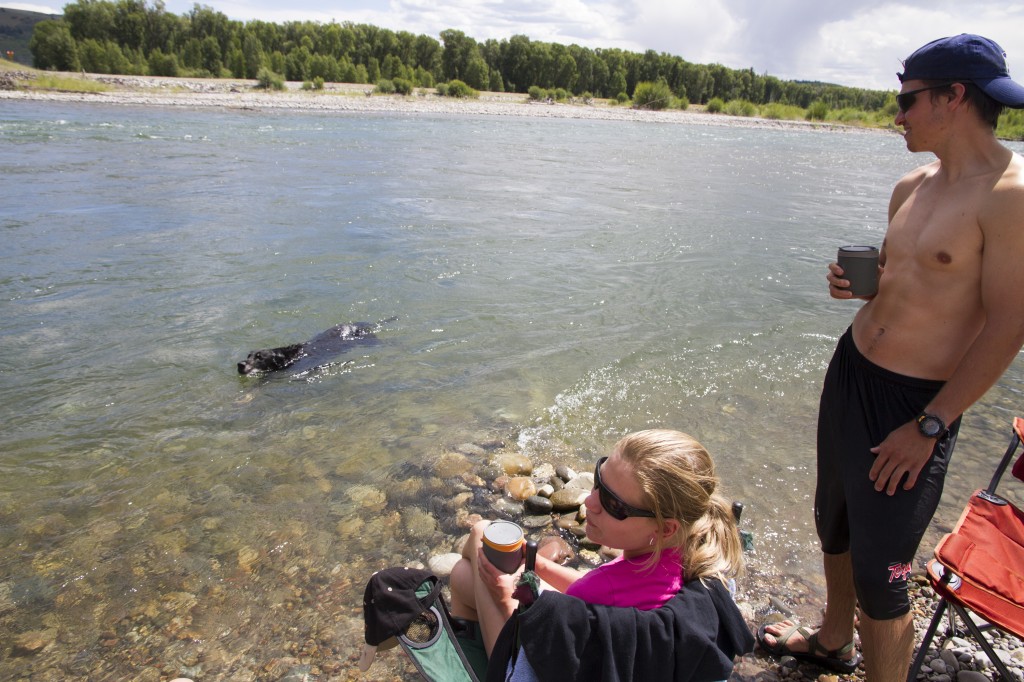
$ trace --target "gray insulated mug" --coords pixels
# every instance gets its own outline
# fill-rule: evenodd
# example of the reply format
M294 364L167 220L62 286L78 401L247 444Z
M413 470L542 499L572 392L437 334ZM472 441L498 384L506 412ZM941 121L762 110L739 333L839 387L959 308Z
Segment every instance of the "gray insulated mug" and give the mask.
M850 284L848 290L856 296L868 296L876 294L878 289L878 276L879 250L873 246L851 245L838 248L837 263L844 270L843 278L849 280Z
M491 523L484 531L482 541L484 554L495 567L507 574L515 573L521 562L523 555L522 548L525 542L524 532L520 526L511 522L498 520Z

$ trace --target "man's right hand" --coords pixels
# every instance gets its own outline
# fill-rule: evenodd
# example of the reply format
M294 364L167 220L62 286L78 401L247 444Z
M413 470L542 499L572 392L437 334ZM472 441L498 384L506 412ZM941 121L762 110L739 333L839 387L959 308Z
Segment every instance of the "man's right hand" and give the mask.
M853 294L849 291L850 281L842 278L844 271L836 262L829 263L829 271L827 278L829 285L829 292L832 297L838 299L848 299L853 298Z
M829 292L832 297L838 299L848 299L857 298L863 300L869 300L873 299L875 295L865 296L855 296L849 289L850 284L849 280L842 278L844 271L836 262L829 263L829 271L827 278L829 285Z

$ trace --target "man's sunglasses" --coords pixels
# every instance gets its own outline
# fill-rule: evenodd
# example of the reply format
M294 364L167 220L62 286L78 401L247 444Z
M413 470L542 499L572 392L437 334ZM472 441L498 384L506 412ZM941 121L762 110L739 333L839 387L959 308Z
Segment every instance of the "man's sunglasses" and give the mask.
M916 95L922 92L947 87L955 83L944 83L946 84L934 85L925 87L902 93L896 95L896 102L899 110L905 113L916 103Z
M594 488L598 490L600 503L605 511L614 518L621 521L629 517L638 517L655 518L655 514L650 511L631 506L621 499L602 482L600 471L602 465L609 457L602 457L597 462L594 473Z

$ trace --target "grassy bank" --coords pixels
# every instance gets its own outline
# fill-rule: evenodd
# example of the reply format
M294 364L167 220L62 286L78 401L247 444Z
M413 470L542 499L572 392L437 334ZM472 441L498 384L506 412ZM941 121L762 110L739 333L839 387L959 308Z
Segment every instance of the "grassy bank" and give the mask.
M0 58L0 74L11 76L15 75L19 78L8 78L0 85L13 89L83 93L107 92L113 89L111 86L89 78L42 71Z

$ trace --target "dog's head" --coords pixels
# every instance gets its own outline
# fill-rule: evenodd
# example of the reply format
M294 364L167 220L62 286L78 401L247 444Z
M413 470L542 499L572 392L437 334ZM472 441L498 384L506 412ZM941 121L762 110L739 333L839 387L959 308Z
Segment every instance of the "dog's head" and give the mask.
M249 353L246 359L237 364L239 374L246 375L255 371L267 372L282 369L294 363L300 356L302 349L302 343L291 346L254 351Z

